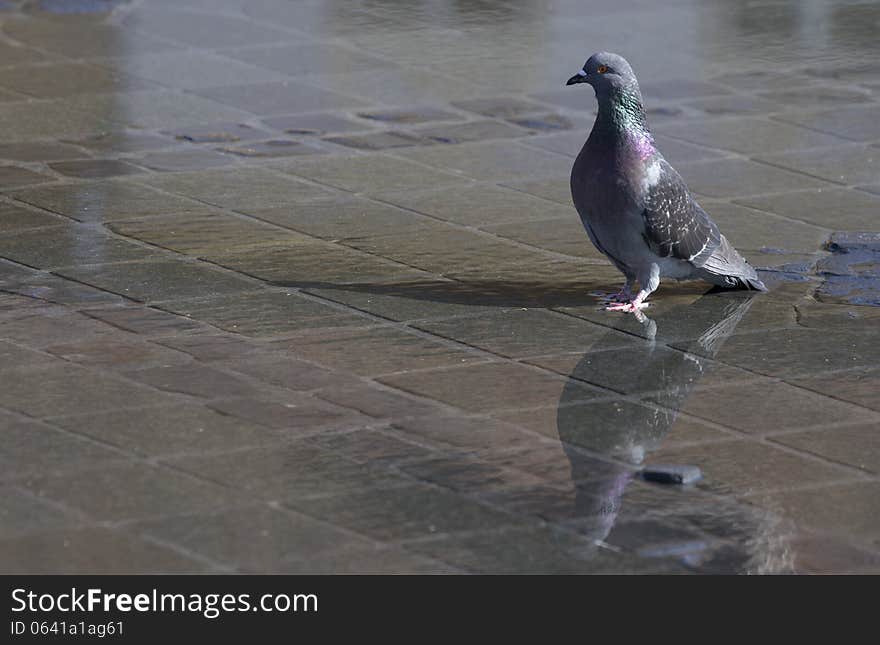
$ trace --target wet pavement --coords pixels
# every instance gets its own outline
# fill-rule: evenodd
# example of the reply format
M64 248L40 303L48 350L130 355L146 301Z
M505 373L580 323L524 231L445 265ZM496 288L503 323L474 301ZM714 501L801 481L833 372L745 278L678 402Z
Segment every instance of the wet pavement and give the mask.
M757 573L880 572L880 162L880 72L876 31L880 10L875 2L567 1L151 0L0 1L0 570L7 572L498 572ZM595 114L592 93L562 83L600 48L626 54L642 81L656 141L733 243L761 270L770 294L713 293L700 283L662 284L644 318L601 311L600 296L619 287L620 276L589 243L569 199L568 172ZM699 467L703 479L686 487L644 481L639 470L666 464Z

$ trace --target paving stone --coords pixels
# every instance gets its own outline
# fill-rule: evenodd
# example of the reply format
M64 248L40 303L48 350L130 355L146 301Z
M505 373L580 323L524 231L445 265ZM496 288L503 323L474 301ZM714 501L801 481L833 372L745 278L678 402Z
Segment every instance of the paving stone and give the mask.
M209 361L217 360L240 359L257 354L261 348L249 339L231 334L213 333L202 333L198 335L170 337L155 341L167 346L188 353L198 360ZM175 318L187 319L175 315Z
M338 388L359 384L359 380L346 373L324 369L305 361L295 359L291 357L279 358L274 352L267 356L252 359L240 358L230 362L225 365L228 369L245 374L270 384L296 391L302 391L333 387Z
M124 161L118 160L75 160L73 161L62 161L49 163L49 167L61 174L73 177L89 179L97 179L136 174L143 172L140 168Z
M356 424L364 419L340 407L324 403L317 399L298 395L283 395L278 401L258 396L222 399L209 404L211 408L219 412L275 429L286 429L286 434L297 436L337 426Z
M428 281L413 277L379 284L326 285L322 288L318 285L306 287L306 291L328 300L344 304L350 307L396 321L446 317L458 315L493 311L494 307L480 304L480 300L473 301L471 297L479 294L480 290L459 282L439 279ZM436 294L437 299L427 297Z
M398 108L379 110L358 111L357 116L362 118L383 123L389 123L397 125L406 125L419 124L440 121L459 121L463 118L455 113L430 106L415 106L407 108Z
M29 477L52 475L83 470L101 469L123 460L124 455L91 441L76 437L38 423L21 421L3 424L4 441L0 449L1 479L6 482L14 481Z
M761 383L734 385L716 389L692 392L682 406L683 411L744 432L765 434L787 429L806 428L832 423L866 420L874 416L869 411L845 404L828 397L818 396L782 383Z
M697 359L693 356L663 347L627 342L628 337L600 327L605 331L605 335L596 335L591 347L584 351L528 358L528 362L570 377L627 394L657 390L672 392L674 396L697 387L712 387L738 381L754 379L754 375L705 359Z
M288 177L263 168L243 168L241 169L221 169L199 172L166 174L148 178L145 182L154 187L219 206L234 209L267 208L288 205L293 202L329 196L328 191L306 183L292 177Z
M421 145L429 145L434 142L430 139L424 139L412 134L401 132L387 131L357 135L348 135L327 137L325 140L338 145L363 150L383 150Z
M481 229L499 236L551 251L568 255L604 261L605 257L590 242L582 223L578 217L572 217L570 212L564 219L545 220L511 223L498 225L480 226Z
M15 235L6 235L0 245L0 253L12 260L41 268L45 268L74 265L87 265L102 262L116 262L148 259L157 255L155 251L110 236L90 228L75 226L65 226L21 232Z
M247 65L228 58L191 50L141 55L134 58L128 57L100 60L99 64L135 77L144 79L170 87L175 87L187 90L217 86L233 83L283 81L285 76L251 65Z
M250 210L250 214L260 219L305 233L309 235L333 241L341 241L373 234L377 231L390 230L401 232L413 230L429 230L433 222L408 211L364 199L354 198L338 201L297 205L296 209L289 206L263 210Z
M21 490L11 486L1 486L0 494L0 539L8 539L35 533L44 533L55 530L60 530L77 524L77 516L37 499Z
M309 440L321 448L332 451L358 463L369 463L395 466L404 462L425 458L435 454L431 449L401 439L383 429L365 428L351 432L317 435Z
M90 309L83 312L87 316L103 321L121 329L146 336L151 336L194 331L203 329L203 325L195 321L176 315L156 309L141 307L126 307L124 308Z
M345 549L309 558L296 558L287 560L281 565L280 570L290 574L347 574L352 575L365 574L369 575L396 574L403 572L410 574L438 574L461 573L458 569L440 561L412 553L400 547L382 548L373 548L364 549Z
M40 162L81 158L84 153L75 147L55 142L22 142L14 143L0 144L0 159L5 159L23 162Z
M220 272L203 264L167 260L154 262L132 262L120 265L109 264L71 267L60 270L60 274L136 300L151 301L180 298L203 297L247 290L253 286L246 280Z
M149 91L134 91L121 93L83 94L65 98L64 103L68 108L90 114L108 114L114 116L113 127L106 123L101 127L90 127L86 132L95 134L122 126L137 129L164 129L200 124L211 121L226 122L250 118L250 113L193 94L170 90L153 90ZM94 123L97 119L93 116L90 122Z
M877 513L878 493L878 483L874 481L861 482L837 485L800 491L776 492L770 496L757 494L749 498L749 502L761 505L772 505L773 510L786 516L806 527L814 528L826 533L844 535L876 549L880 539L873 519Z
M60 364L18 372L15 379L10 379L8 385L0 395L0 405L36 417L55 416L82 412L161 403L166 399L160 394L146 387L131 383L112 376L68 364Z
M281 115L300 112L307 112L364 106L366 102L342 94L302 83L291 81L271 83L259 83L243 85L225 85L220 87L197 90L198 95L226 105L261 116Z
M120 38L124 37L127 51L133 55L151 51L166 50L175 46L167 41L141 34L122 31L119 25L96 23L92 21L79 23L76 29L71 29L64 20L52 20L16 19L4 24L4 31L17 40L31 46L72 57L89 57L113 55L118 54Z
M661 562L647 562L599 548L586 539L548 527L513 530L502 533L488 532L457 536L439 541L408 544L409 549L438 557L474 573L493 574L507 574L552 573L561 574L639 571L669 572L682 571L673 565L665 565Z
M577 221L571 206L562 207L558 205L522 192L507 188L489 185L455 187L454 191L447 188L430 190L387 193L380 196L382 200L435 217L457 223L476 226L501 224L507 222L526 222L566 217Z
M4 42L0 47L0 56L4 62L4 65L13 65L40 62L46 59L46 55L36 50L16 44Z
M558 174L569 176L571 167L570 160L558 155L530 150L514 142L500 141L496 142L463 144L456 146L434 146L424 149L400 151L399 155L446 171L465 175L476 179L493 180L511 179Z
M880 384L880 370L872 369L860 369L842 372L822 373L792 379L790 382L798 386L836 398L841 399L869 408L880 411L880 404L876 397L877 388Z
M495 139L517 138L527 136L527 132L519 128L496 121L473 121L463 124L451 124L426 128L421 128L415 131L421 136L426 138L430 141L445 144L454 144Z
M139 539L119 530L106 528L85 528L76 530L54 531L37 536L20 537L0 541L0 567L11 574L71 574L86 571L96 574L171 573L188 573L205 572L206 565L178 553L166 547Z
M256 394L258 390L248 381L212 367L195 363L177 365L165 365L127 372L127 377L138 382L144 383L161 390L205 398L245 396Z
M0 202L0 230L6 231L13 231L50 226L56 226L65 224L64 219L38 211L21 208L7 203Z
M263 138L269 134L263 130L244 123L232 122L228 123L218 123L190 125L165 132L177 140L193 143L226 143L242 141L249 141Z
M704 479L696 485L710 490L743 496L788 487L820 484L842 478L846 473L830 464L826 464L760 443L748 441L734 441L714 444L710 447L661 448L651 454L648 465L655 463L678 463L698 466L703 472Z
M315 241L305 243L255 246L206 253L204 257L214 263L274 284L281 287L302 288L338 287L353 284L376 285L398 280L409 280L420 277L425 274L405 265L343 246ZM278 234L279 239L290 238L293 234L288 235Z
M218 149L221 153L247 158L279 158L318 154L324 152L320 149L295 141L280 139L274 139L266 141L250 143L246 145L229 146Z
M160 152L148 154L133 160L140 166L162 172L171 172L192 171L225 166L235 162L229 156L206 150L178 150L170 152Z
M539 132L544 131L552 132L562 130L570 130L573 126L573 122L568 117L553 113L538 115L509 118L510 122L520 127Z
M857 142L864 142L880 138L880 125L878 125L878 115L880 115L880 109L875 104L862 107L836 108L829 111L799 115L787 115L779 117L779 119Z
M819 226L829 225L832 221L834 228L842 230L867 230L875 220L877 210L880 206L880 198L865 192L838 188L809 190L770 196L742 197L734 201L751 207L807 222Z
M178 11L150 10L129 15L123 22L124 26L129 26L140 32L156 35L190 45L205 47L227 47L283 41L289 37L284 31L262 26L250 21L220 14L212 14Z
M823 186L820 180L751 161L736 159L706 161L681 165L677 168L692 191L712 197L727 197L791 191L810 188L818 188Z
M89 92L110 92L146 89L153 84L92 65L77 63L56 63L51 65L21 66L0 71L0 86L37 98L54 98Z
M532 195L570 207L573 207L570 189L570 180L567 178L558 177L538 180L506 180L502 182L502 185L524 193Z
M280 170L352 192L378 193L426 186L451 185L461 183L462 179L450 174L384 155L374 155L367 157L336 157L328 159L295 161L277 166Z
M66 141L69 143L87 149L96 154L110 154L136 152L158 148L167 147L168 143L165 139L153 135L131 130L121 130L123 131L104 132L81 139Z
M453 406L472 411L485 411L516 407L535 407L556 403L567 383L563 378L533 370L523 366L506 363L491 363L443 370L428 371L381 377L382 382L417 395L441 401ZM602 395L601 391L583 384L570 385L584 399L595 398Z
M163 306L167 310L208 323L221 329L254 337L275 335L317 326L323 328L361 326L365 322L363 318L302 297L294 293L277 291L267 291L247 294L221 295L209 299L168 302Z
M533 475L528 473L470 456L455 455L450 457L442 456L416 460L397 466L400 470L421 481L437 485L461 494L476 495L486 495L509 489L540 485L541 480Z
M204 215L175 215L168 217L133 219L111 224L109 228L118 234L190 255L205 257L220 251L228 251L238 246L250 247L275 242L282 244L301 245L312 241L299 235L283 232L259 222L216 213Z
M46 346L45 351L68 361L85 366L101 367L111 369L130 369L134 367L161 364L165 365L183 362L189 359L186 355L155 344L121 338L117 340L106 339L90 340Z
M134 413L122 410L52 418L51 424L81 435L87 436L137 454L152 456L162 456L183 453L198 453L273 444L281 440L281 433L218 412L198 404L172 404L141 409Z
M784 106L780 103L747 95L733 95L727 96L698 99L685 103L688 107L708 116L757 115L763 115L784 110Z
M132 528L142 534L182 547L191 552L205 555L212 560L234 568L251 572L274 573L285 568L286 561L325 557L341 549L366 548L371 546L370 541L298 513L259 506L209 514L187 515L135 524Z
M240 496L228 489L163 468L130 462L84 473L51 477L42 475L23 481L21 485L41 498L61 503L102 521L117 521L156 517L199 511L207 511L242 502Z
M724 95L729 94L729 90L715 83L684 78L668 79L661 81L647 81L641 84L642 92L647 101L656 100L678 100L685 98Z
M691 121L679 124L664 124L657 128L660 133L694 143L748 154L777 152L781 149L788 150L838 145L843 143L841 139L809 129L765 119L750 118L731 120Z
M321 43L297 43L274 46L252 47L223 51L224 56L242 61L290 76L320 75L367 70L393 66L393 64L363 52L355 52L337 45Z
M445 417L435 416L410 419L393 420L390 431L402 437L422 443L427 442L440 448L477 453L489 453L501 450L530 448L536 444L536 436L524 431L511 424L490 418L480 417Z
M105 130L118 127L118 124L103 116L104 112L90 112L84 107L77 109L71 104L75 102L69 98L59 100L31 102L16 101L12 102L0 102L0 141L24 141L35 138L49 138L74 137L86 134L96 134Z
M839 428L825 428L788 434L774 438L778 443L831 460L847 464L867 471L874 474L880 473L880 419L872 422Z
M714 357L725 363L771 376L786 378L798 376L807 376L829 370L874 366L877 350L871 334L862 335L836 331L808 329L771 330L763 334L732 335ZM692 346L688 351L704 355L706 349ZM790 356L798 356L798 362L792 363Z
M435 414L442 411L442 407L430 403L407 397L402 394L363 384L355 386L326 388L316 393L317 397L343 407L356 410L370 417L382 419L392 419Z
M870 94L855 89L832 86L824 87L820 85L806 88L793 88L779 87L763 92L759 92L759 95L780 104L787 106L796 106L806 104L817 107L836 106L846 106L870 102Z
M878 571L878 555L874 552L857 547L848 540L828 536L802 535L791 540L791 545L795 555L795 561L794 566L796 571L806 573L851 572L868 573Z
M857 146L848 146L816 151L788 153L762 156L757 159L779 166L831 181L846 184L874 183L880 180L880 152L877 148Z
M484 267L511 261L518 258L523 265L528 264L529 254L511 242L491 236L436 223L429 237L421 231L386 235L378 235L349 240L347 244L364 252L385 257L415 268L443 275L452 275L474 269L480 264Z
M421 322L414 324L417 328L498 354L513 358L565 350L612 348L616 346L624 347L632 342L626 335L618 335L604 328L569 317L538 310L515 309L492 314L446 320Z
M722 231L729 231L728 240L753 262L757 262L754 253L766 247L780 248L790 251L801 251L811 253L819 250L827 239L828 234L826 230L817 226L781 220L760 212L725 203L704 201L702 205Z
M308 79L311 83L335 92L358 96L362 101L359 106L365 101L376 104L393 105L411 105L429 102L444 103L451 99L464 98L474 95L474 87L471 83L436 74L429 70L404 68L384 69L369 70L313 76Z
M453 101L453 105L458 108L486 116L500 118L516 117L525 114L531 114L542 111L541 106L533 102L512 97L498 97L496 98L485 98L462 101Z
M83 222L100 222L173 213L181 215L191 213L207 213L212 211L211 207L177 196L163 193L155 189L121 180L104 180L96 182L45 186L12 192L11 197Z
M277 345L297 356L320 364L333 369L343 370L364 376L368 376L392 372L477 362L485 359L468 351L418 335L391 328L374 328L355 330L333 330L305 335L288 340L279 341Z
M291 507L312 516L355 531L377 539L394 540L427 536L432 534L516 524L520 523L514 518L446 491L424 485L414 485L392 489L355 492L349 495L287 501Z
M37 173L27 169L14 166L0 166L0 182L5 190L10 187L14 187L32 184L45 183L54 179L51 177Z
M298 502L306 498L335 495L368 494L373 490L380 499L387 488L408 484L410 480L386 470L356 463L312 445L296 442L274 447L243 450L221 455L184 457L170 461L174 466L218 482L237 487L257 496L273 500ZM306 512L310 516L326 521L333 519Z
M272 128L281 130L288 134L299 135L312 135L317 136L332 133L369 130L372 126L333 114L321 113L274 117L263 119L263 123Z

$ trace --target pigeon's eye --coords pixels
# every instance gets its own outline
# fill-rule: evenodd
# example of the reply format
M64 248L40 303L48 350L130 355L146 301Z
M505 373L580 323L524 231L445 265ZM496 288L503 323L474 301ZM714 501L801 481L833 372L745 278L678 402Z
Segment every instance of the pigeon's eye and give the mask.
M601 74L603 74L607 72L609 68L605 65L599 65L598 69L597 67L597 72Z

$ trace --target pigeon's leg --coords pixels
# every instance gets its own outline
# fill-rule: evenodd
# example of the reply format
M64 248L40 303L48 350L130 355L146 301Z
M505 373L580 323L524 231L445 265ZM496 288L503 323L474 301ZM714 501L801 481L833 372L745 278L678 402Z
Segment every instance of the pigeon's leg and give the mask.
M649 273L640 277L638 282L643 286L636 297L628 302L615 303L606 307L606 310L612 311L636 312L649 306L645 301L649 295L659 287L659 266L655 263L650 266Z
M619 292L609 297L609 301L620 302L630 302L633 298L633 289L635 282L635 277L627 275L626 278L626 282Z

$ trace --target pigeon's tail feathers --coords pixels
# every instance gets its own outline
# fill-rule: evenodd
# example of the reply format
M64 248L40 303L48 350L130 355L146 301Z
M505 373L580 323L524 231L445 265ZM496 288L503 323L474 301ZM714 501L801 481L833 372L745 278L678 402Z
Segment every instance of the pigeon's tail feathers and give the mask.
M724 235L720 235L720 243L710 256L699 266L708 281L729 289L741 289L761 291L767 291L766 287L757 274L755 270L730 244Z

